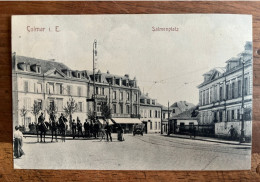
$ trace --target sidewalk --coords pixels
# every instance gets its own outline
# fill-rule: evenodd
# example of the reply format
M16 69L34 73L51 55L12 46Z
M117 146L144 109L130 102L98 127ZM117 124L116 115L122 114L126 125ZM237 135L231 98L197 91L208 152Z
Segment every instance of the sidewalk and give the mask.
M191 139L189 135L185 135L171 134L170 136L164 135L162 136L169 137L180 138L185 139L196 140L211 142L217 143L228 144L232 145L236 145L251 146L251 143L241 143L238 141L232 141L215 138L205 137L200 136L196 136L195 139L194 138L193 136Z

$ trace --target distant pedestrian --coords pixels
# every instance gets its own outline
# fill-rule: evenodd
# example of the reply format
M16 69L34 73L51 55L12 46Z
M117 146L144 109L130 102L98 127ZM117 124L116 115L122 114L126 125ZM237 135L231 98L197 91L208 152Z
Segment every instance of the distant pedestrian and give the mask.
M111 130L112 132L110 125L109 127L109 123L107 121L105 128L107 139L108 143L110 138L111 141L112 142Z
M119 123L117 126L118 142L119 141L124 141L123 134L123 129Z
M87 122L87 118L84 123L84 127L85 135L86 139L88 137L90 137L90 125L88 121Z
M99 128L99 124L97 120L96 123L95 121L93 128L94 126L93 130L94 136L96 139L98 136Z
M230 135L230 139L233 140L235 135L235 128L234 130L233 125L231 125L231 127L229 131Z
M78 136L79 139L80 132L82 137L83 137L82 127L82 123L80 121L78 117L77 118L77 122Z
M18 126L16 126L15 129L16 131L14 133L14 155L16 158L20 158L21 156L25 154L22 149L23 143L23 135L21 131L20 131Z
M197 126L193 125L193 136L195 140L196 134L196 127Z
M93 121L91 121L90 126L90 137L93 137L94 135L94 130Z
M190 138L192 138L193 132L193 125L189 125L189 132Z
M73 140L75 137L76 133L76 129L77 125L75 121L75 119L73 119L72 126L72 130Z

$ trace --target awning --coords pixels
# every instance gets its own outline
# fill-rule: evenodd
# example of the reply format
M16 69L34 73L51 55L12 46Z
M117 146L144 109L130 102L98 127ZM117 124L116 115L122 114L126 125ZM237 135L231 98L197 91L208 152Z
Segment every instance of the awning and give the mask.
M116 123L123 124L142 124L141 120L137 118L113 118L113 119Z

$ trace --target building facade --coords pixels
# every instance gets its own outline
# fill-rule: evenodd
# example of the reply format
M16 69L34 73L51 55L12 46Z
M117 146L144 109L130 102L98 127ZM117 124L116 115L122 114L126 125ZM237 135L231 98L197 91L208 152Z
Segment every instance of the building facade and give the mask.
M141 120L144 126L144 132L147 133L161 133L161 119L162 109L160 103L159 105L155 99L152 99L146 95L142 94L140 98L140 106Z
M252 43L247 41L244 51L240 53L237 57L230 59L226 61L226 66L222 68L215 68L204 74L204 82L198 86L199 90L199 106L200 118L199 123L202 125L214 125L216 134L220 133L227 135L232 124L239 133L241 129L241 120L243 115L245 120L247 124L245 125L251 126L252 110L252 51ZM251 128L247 128L247 134L250 135L251 133ZM242 100L243 98L244 107L242 109ZM244 92L244 97L241 97ZM244 86L244 91L242 89Z
M168 129L169 119L167 118L171 118L190 109L195 106L195 105L186 101L180 101L173 103L169 108L164 106L160 106L162 107L162 133L168 134L167 133L169 132ZM176 128L173 124L173 122L170 122L170 129L170 133L175 133L173 132L177 129Z
M57 62L54 60L45 60L39 59L16 55L16 53L12 53L12 76L13 98L13 126L19 125L24 126L27 131L30 123L37 122L37 117L33 113L33 106L36 104L40 106L42 112L44 113L46 121L49 121L48 108L54 104L57 108L57 112L56 117L59 117L61 113L64 113L64 108L70 99L74 99L78 106L77 110L71 117L76 120L78 117L82 123L88 118L88 113L94 110L94 106L93 102L87 102L87 99L93 98L93 94L95 89L97 116L101 118L100 103L107 103L113 111L112 118L135 118L139 117L140 98L140 92L135 79L130 79L128 75L122 76L118 76L107 73L101 73L99 70L95 75L95 88L93 83L94 79L93 72L86 70L79 71L77 70L72 70L62 63ZM26 115L22 116L22 110L27 110Z

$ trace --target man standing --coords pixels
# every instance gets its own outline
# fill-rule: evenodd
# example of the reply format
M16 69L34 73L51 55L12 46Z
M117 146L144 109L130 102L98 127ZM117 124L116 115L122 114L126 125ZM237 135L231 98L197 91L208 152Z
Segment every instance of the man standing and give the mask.
M94 137L97 138L98 137L99 127L98 121L95 121L94 126L94 132L93 130L94 134Z
M112 143L111 131L111 127L110 127L108 122L107 122L105 127L107 139L108 143L109 141L109 137Z
M76 129L77 123L76 125L75 119L73 119L72 126L72 130L73 140L75 137L76 133Z
M88 137L90 137L90 125L88 121L87 122L87 118L84 123L84 127L85 135L86 139Z
M82 124L77 116L77 123L78 135L78 139L79 137L80 132L82 137L83 135L82 128Z
M235 132L235 128L234 130L233 125L231 125L231 127L229 131L231 138L232 141L234 138Z

